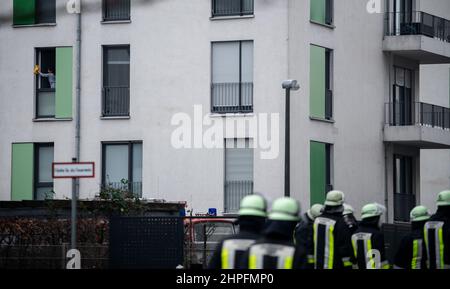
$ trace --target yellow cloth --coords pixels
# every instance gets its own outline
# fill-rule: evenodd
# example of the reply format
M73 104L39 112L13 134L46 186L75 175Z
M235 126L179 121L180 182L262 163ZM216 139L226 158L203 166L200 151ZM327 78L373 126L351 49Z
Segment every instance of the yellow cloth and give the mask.
M34 69L33 73L37 75L38 74L40 69L39 70L39 65L35 65L34 68Z

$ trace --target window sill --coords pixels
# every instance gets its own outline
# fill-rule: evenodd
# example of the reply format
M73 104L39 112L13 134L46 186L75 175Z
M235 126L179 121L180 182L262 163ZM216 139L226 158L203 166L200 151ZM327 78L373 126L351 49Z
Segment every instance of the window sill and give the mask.
M211 16L210 19L212 21L221 20L225 20L242 19L248 19L255 18L255 15L247 15L239 16L241 15L236 15L234 16Z
M253 117L254 115L254 113L252 112L250 113L209 113L209 117L215 118L224 117Z
M53 27L57 25L56 23L41 23L37 24L33 24L19 25L14 25L13 23L12 27L15 28L19 28L36 27Z
M327 119L316 117L314 117L310 116L310 118L309 116L310 120L314 121L318 121L327 123L334 124L335 122L335 120L333 119Z
M35 118L34 117L33 122L52 122L67 121L71 121L74 119L70 118Z
M127 24L133 22L130 20L103 20L99 22L102 24Z
M127 120L131 118L130 116L100 116L100 119L103 120Z
M336 26L332 24L327 24L312 20L310 20L310 23L325 27L327 28L334 29L336 28Z

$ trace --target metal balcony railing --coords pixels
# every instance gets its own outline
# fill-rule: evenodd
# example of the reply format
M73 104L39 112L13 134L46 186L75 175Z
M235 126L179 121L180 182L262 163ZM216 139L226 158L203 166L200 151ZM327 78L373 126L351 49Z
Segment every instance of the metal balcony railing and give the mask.
M111 190L109 189L119 190L132 194L133 197L141 198L142 196L142 182L132 182L128 183L118 182L108 182L110 183L102 184L101 186L102 190Z
M130 20L130 0L103 0L103 21L111 21Z
M416 125L434 127L444 129L450 129L450 109L448 108L420 102L393 102L385 104L386 124L393 126L409 126Z
M241 181L226 181L225 184L224 208L224 213L237 213L239 210L240 202L244 197L248 195L253 194L253 181L247 180Z
M211 111L214 113L248 113L253 111L253 83L211 83Z
M109 117L110 116L129 116L130 96L129 87L121 86L122 87L116 86L114 87L110 86L103 88L103 116Z
M450 42L450 21L424 12L416 11L411 12L387 12L385 16L385 31L387 36L410 35L422 35L438 39L442 41Z
M254 0L212 0L212 17L231 16L236 16L253 15L254 9Z
M416 199L414 194L409 193L394 193L394 217L395 221L404 222L409 222L410 218L410 212L416 205Z

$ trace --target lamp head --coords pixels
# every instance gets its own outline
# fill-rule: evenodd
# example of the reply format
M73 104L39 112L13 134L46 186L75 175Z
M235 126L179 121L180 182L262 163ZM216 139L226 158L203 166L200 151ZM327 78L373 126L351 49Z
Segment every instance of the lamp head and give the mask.
M282 82L282 88L285 89L298 90L300 87L297 81L298 80L286 80Z

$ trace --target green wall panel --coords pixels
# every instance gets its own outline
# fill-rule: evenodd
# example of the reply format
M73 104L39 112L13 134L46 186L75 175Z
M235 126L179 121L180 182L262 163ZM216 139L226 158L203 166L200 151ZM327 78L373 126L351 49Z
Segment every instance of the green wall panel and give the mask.
M326 62L325 58L326 50L325 48L313 45L311 45L310 48L310 116L320 118L325 118L325 91L326 73L325 75Z
M56 48L56 89L55 118L72 118L72 105L73 83L73 51L72 47L64 47L60 48Z
M317 22L325 24L326 22L326 0L310 0L310 19Z
M35 24L35 0L14 0L13 3L13 24L16 25L26 25Z
M323 204L325 200L326 192L325 193L326 187L326 144L312 141L310 143L310 204L312 205L318 203Z
M32 143L23 143L19 144L12 144L12 157L11 180L11 200L15 201L28 200L32 200L33 198L34 158L34 147Z

